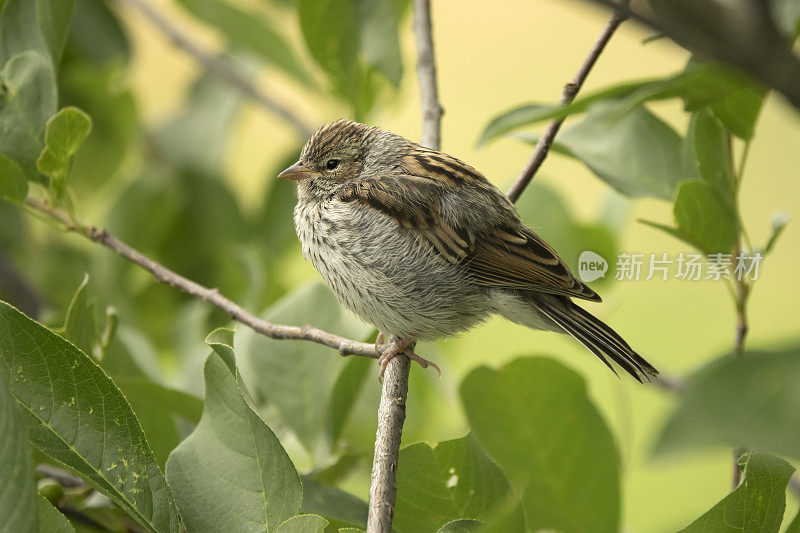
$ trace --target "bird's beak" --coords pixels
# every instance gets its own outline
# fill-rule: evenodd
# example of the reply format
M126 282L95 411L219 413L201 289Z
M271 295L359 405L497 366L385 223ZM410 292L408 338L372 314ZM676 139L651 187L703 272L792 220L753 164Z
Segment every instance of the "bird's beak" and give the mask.
M287 168L278 175L279 178L283 178L295 181L299 181L313 177L317 174L308 168L304 167L302 162L298 161L298 162Z

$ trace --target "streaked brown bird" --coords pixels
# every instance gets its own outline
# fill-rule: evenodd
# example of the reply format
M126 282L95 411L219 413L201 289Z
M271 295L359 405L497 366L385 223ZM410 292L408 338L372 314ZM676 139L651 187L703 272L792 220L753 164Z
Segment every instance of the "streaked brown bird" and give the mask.
M425 367L432 363L413 353L417 340L431 340L460 333L495 313L534 329L570 333L614 372L610 359L639 381L658 375L656 369L637 354L614 330L572 301L572 297L600 302L600 296L574 276L555 251L521 221L514 205L476 169L451 156L419 145L388 131L343 119L319 128L303 147L299 161L279 175L297 182L298 202L293 216L305 259L311 261L343 304L388 337L381 356L381 377L388 361L402 351Z

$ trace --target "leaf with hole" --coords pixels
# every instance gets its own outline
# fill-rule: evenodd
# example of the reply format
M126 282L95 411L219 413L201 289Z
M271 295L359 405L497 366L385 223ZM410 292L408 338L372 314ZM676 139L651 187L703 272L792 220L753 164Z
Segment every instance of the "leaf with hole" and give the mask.
M65 465L92 486L112 499L147 530L156 533L178 531L178 516L171 492L153 457L140 426L126 400L111 380L90 357L82 353L70 343L5 303L0 303L0 375L21 407L31 443L44 453Z

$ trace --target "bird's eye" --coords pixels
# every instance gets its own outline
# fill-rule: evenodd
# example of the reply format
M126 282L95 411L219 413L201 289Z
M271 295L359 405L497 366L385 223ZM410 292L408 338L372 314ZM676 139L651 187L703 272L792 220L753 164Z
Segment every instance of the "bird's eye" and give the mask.
M326 168L329 170L333 170L337 168L340 162L338 159L328 159L326 163Z

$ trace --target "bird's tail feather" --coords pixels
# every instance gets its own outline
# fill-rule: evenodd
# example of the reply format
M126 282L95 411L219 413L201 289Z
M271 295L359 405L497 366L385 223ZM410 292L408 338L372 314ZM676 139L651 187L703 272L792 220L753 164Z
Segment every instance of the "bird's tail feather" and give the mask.
M536 298L534 302L537 308L560 327L579 341L591 351L607 366L617 374L605 356L609 358L640 382L644 379L648 381L658 375L658 371L643 358L636 353L613 329L585 310L572 302L569 298L549 297L545 298Z

